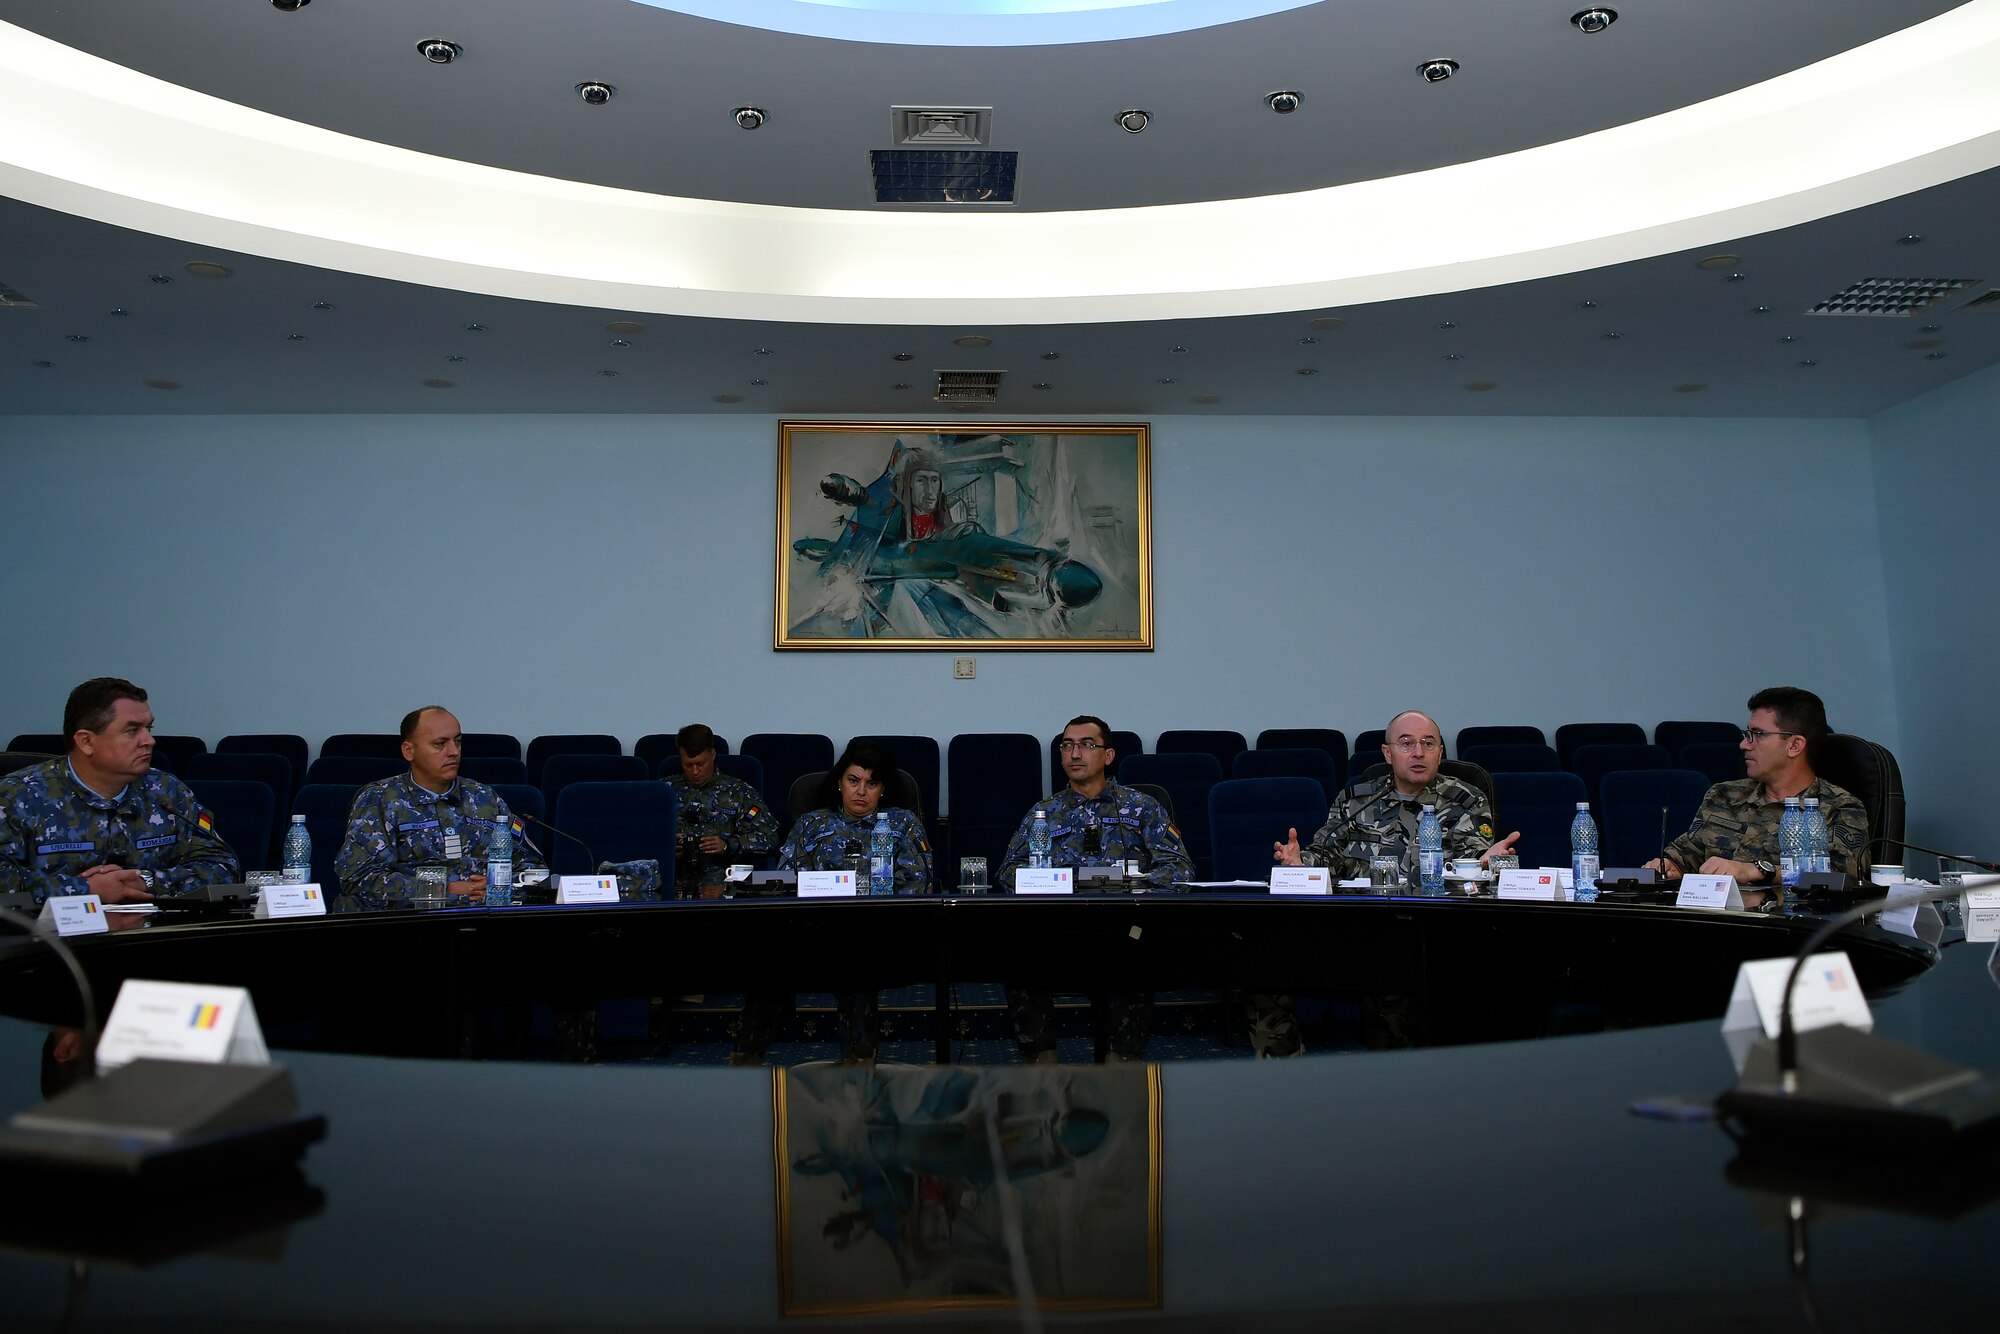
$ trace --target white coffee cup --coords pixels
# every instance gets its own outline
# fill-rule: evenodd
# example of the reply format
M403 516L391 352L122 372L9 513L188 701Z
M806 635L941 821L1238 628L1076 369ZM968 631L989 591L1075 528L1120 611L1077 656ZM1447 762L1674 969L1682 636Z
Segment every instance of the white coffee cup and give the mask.
M1899 864L1894 865L1871 865L1869 869L1869 879L1872 884L1879 886L1892 886L1902 883L1905 878L1905 868Z

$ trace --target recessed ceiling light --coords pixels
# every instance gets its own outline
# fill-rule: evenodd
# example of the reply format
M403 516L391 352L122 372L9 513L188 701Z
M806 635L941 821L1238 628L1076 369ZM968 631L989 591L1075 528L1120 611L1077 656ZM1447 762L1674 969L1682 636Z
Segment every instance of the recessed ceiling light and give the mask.
M1760 305L1753 308L1750 313L1754 315L1759 315L1772 313L1773 308L1767 305Z
M752 349L752 354L761 357L767 357L773 355L773 349L761 346Z
M729 393L719 393L712 396L712 401L723 404L730 404L740 402L742 398L741 394Z
M1314 346L1318 344L1320 340L1316 337L1308 335L1300 338L1298 341L1301 346Z
M295 12L311 2L311 0L271 0L273 7L284 12Z
M1926 324L1920 327L1920 332L1927 334L1932 334L1941 332L1942 326L1938 324Z
M754 130L760 128L768 118L768 114L764 109L751 105L736 107L731 114L735 123L744 130Z
M1747 274L1740 271L1735 271L1728 274L1725 281L1732 283L1741 282L1747 280Z
M1337 329L1343 326L1344 320L1339 317L1327 316L1313 318L1307 324L1307 328L1318 331L1327 331Z
M1448 362L1456 362L1462 359L1462 355L1455 352L1443 354L1442 359Z
M1489 380L1476 380L1464 383L1463 388L1470 392L1487 392L1497 387L1497 382Z
M1297 111L1302 103L1302 94L1295 90L1279 90L1267 94L1264 100L1267 106L1276 114L1287 115Z
M1416 69L1421 78L1428 83L1437 83L1450 79L1461 67L1454 59L1438 58L1421 63Z
M610 369L599 369L595 374L601 378L616 378L620 372Z
M192 275L206 279L224 279L232 276L233 270L219 262L209 261L193 261L184 265L185 271Z
M287 341L298 342L307 341L307 336L301 333L294 332L287 335Z
M474 322L464 326L465 331L475 333L484 333L488 328L482 323Z
M1697 260L1694 266L1699 269L1711 271L1730 270L1742 262L1739 255L1718 253Z
M1592 6L1572 15L1570 22L1581 32L1587 35L1595 35L1608 29L1618 18L1616 11L1600 6Z
M1904 246L1914 246L1922 243L1925 239L1921 234L1910 233L1897 238L1897 244Z
M1777 341L1781 344L1790 344L1797 341L1797 335L1782 335Z
M1052 383L1043 381L1045 382L1037 382L1032 385L1032 389L1045 391L1052 389Z
M645 332L647 327L644 323L630 320L614 320L605 325L606 331L620 335L631 335Z
M1186 354L1189 350L1186 346L1177 344L1168 349L1169 354L1177 355Z
M1700 392L1706 389L1707 385L1703 383L1683 383L1672 386L1672 391L1676 393L1685 394Z
M616 88L601 81L585 81L575 85L575 91L581 100L588 105L599 106L606 104L615 96Z
M1796 363L1797 368L1808 369L1817 367L1820 363L1815 359L1802 359Z
M55 364L52 360L43 359L31 362L31 366L38 369L50 369L54 368Z
M1158 383L1164 386L1169 386L1177 383L1176 377L1167 376L1158 378Z
M755 378L749 382L752 387L763 387L767 385L767 380L760 378Z
M145 380L143 383L148 387L159 390L177 390L182 387L180 382L169 379L157 378Z
M1621 340L1623 336L1622 332L1614 331L1608 331L1600 336L1607 341L1617 341Z
M622 337L609 340L609 346L616 348L629 348L633 344L628 340Z
M1049 351L1041 354L1041 359L1045 361L1056 361L1061 359L1061 352Z
M913 360L913 354L906 352L900 352L892 355L892 360L899 362L908 362Z
M1576 303L1576 308L1580 310L1592 310L1597 308L1597 303L1593 300L1585 300Z
M426 378L421 382L425 387L436 389L447 389L455 387L455 381L439 378Z
M1306 367L1300 368L1296 371L1297 375L1303 377L1315 376L1318 372L1317 368Z
M74 333L65 335L66 341L75 344L83 344L91 341L91 336L86 334Z
M1118 112L1114 120L1120 128L1131 134L1138 134L1146 129L1150 120L1150 113L1142 109L1132 108Z
M1203 394L1194 396L1191 401L1197 404L1207 406L1218 404L1222 401L1222 396L1215 394Z
M953 339L954 345L961 348L970 349L978 349L990 346L992 340L986 336L974 335L965 335Z
M463 354L448 354L445 359L449 363L464 363L468 358Z
M420 40L415 47L427 62L439 65L448 65L461 56L464 49L458 44L442 38Z
M890 387L894 391L906 391L911 388L910 384L903 382L897 382Z
M120 318L129 317L129 311L125 308L120 307L113 308L106 312L108 316Z
M315 302L312 308L316 311L324 312L331 311L335 308L334 304L326 301Z
M1942 351L1934 351L1925 353L1925 360L1937 361L1944 359L1950 354Z
M1436 327L1442 331L1447 331L1454 330L1457 326L1455 322L1447 320L1439 323Z
M155 284L164 285L171 284L174 280L170 275L154 273L148 275L150 281Z

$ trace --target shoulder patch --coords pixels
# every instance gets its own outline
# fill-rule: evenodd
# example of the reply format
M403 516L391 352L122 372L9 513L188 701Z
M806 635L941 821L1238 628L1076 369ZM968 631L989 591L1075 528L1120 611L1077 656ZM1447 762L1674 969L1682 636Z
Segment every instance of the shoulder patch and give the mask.
M1478 831L1481 837L1485 839L1491 840L1493 836L1493 828L1490 822L1482 821L1478 827Z

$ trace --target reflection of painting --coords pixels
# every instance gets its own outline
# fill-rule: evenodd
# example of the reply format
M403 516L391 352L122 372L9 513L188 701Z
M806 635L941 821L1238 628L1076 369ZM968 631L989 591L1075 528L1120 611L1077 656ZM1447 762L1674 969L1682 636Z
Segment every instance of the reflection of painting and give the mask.
M1151 648L1149 441L1145 425L1007 427L793 422L781 425L777 568L778 648L959 647L974 641L1014 647Z
M1012 1306L1026 1295L1050 1309L1159 1306L1159 1076L1156 1067L1026 1068L867 1068L824 1064L776 1071L776 1151L782 1293L786 1315L851 1314L892 1309Z

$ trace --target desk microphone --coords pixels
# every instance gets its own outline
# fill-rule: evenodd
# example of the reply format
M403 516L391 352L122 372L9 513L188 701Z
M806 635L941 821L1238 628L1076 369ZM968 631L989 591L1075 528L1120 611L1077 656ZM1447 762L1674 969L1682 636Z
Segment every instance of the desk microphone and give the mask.
M586 873L594 873L598 864L589 845L580 838L558 828L544 819L524 812L513 812L525 821L531 821L552 833L575 844L583 849L586 859ZM548 863L553 876L553 859L530 839L523 830L523 837L530 847Z
M1941 859L1964 862L1988 872L2000 873L2000 864L1955 853L1951 853L1884 836L1880 836L1870 842L1865 851L1871 855L1878 846L1894 846L1935 856Z

